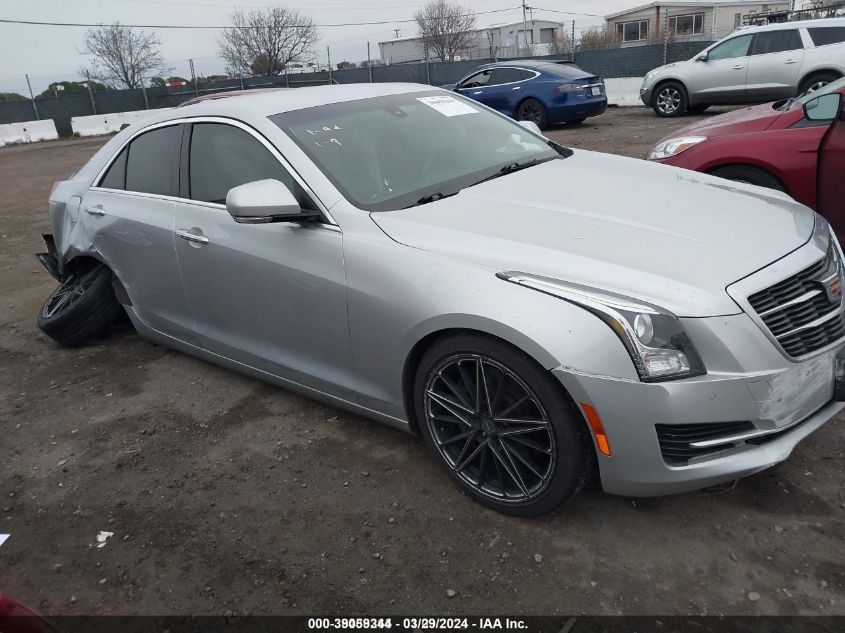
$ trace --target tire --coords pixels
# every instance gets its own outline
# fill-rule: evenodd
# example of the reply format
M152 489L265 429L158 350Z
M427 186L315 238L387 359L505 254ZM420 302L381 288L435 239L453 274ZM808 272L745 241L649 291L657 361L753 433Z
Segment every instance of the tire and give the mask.
M546 108L541 102L533 98L527 98L520 103L517 109L517 121L527 120L536 123L541 130L547 128L548 118Z
M586 424L574 405L551 375L524 353L498 340L475 334L457 334L438 339L421 357L414 380L414 406L421 433L429 450L468 496L486 506L511 516L536 516L558 508L582 490L592 471L594 451ZM474 378L480 375L486 379L478 383ZM526 420L537 420L536 424L527 424ZM493 419L506 417L510 422ZM498 415L489 416L490 408Z
M126 319L125 311L116 299L111 283L113 274L108 267L99 263L81 265L53 291L37 316L37 325L46 334L62 346L69 347L77 347L106 336L114 326L119 325Z
M692 114L700 114L706 111L710 106L710 104L702 104L694 106L687 106L687 113Z
M659 85L655 90L652 99L652 108L658 116L665 118L670 118L682 116L687 112L688 104L688 99L685 87L681 83L671 81Z
M785 193L789 193L779 179L769 172L753 166L747 165L731 165L712 170L709 174L730 180L751 184L775 190Z
M816 90L830 83L839 79L841 75L831 72L822 72L810 76L804 79L800 85L798 93L800 95Z

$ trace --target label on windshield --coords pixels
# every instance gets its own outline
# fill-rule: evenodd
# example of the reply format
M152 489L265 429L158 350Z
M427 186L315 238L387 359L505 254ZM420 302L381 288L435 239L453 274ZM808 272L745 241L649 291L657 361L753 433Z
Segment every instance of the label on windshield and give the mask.
M450 96L434 96L432 97L425 97L417 98L417 100L436 110L442 114L449 117L479 112L476 109Z

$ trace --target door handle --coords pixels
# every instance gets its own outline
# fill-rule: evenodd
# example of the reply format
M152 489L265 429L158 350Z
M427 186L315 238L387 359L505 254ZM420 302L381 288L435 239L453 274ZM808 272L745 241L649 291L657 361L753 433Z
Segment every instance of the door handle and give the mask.
M735 65L731 68L735 70L743 69L744 67L744 65Z
M190 230L177 230L177 236L187 241L192 242L199 244L209 244L209 239L202 235L198 235L189 231Z
M86 213L93 216L101 217L106 215L106 213L102 206L98 204L94 206L89 206L85 208Z
M792 64L796 63L796 60L788 59L790 60L786 60L785 64Z
M512 90L519 90L522 88L519 86L515 87L513 87Z

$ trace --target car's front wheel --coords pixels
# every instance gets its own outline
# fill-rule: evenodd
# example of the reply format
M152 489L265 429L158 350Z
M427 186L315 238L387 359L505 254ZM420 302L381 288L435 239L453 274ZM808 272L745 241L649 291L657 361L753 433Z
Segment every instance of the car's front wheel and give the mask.
M541 130L546 128L548 120L546 109L544 105L539 100L532 98L528 98L521 102L517 110L517 120L522 121L530 121L536 124Z
M661 117L676 117L681 116L686 113L688 105L688 99L684 86L677 82L667 82L658 86L653 95L652 100L652 107L656 114Z
M459 334L440 339L425 352L419 364L414 386L415 414L427 446L461 488L474 499L503 513L518 516L538 515L555 509L573 497L587 481L592 462L592 443L580 414L552 376L527 355L498 340L475 334Z

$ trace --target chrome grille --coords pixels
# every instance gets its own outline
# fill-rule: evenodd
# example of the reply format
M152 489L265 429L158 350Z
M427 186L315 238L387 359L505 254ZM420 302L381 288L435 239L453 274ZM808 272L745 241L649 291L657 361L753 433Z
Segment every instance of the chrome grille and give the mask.
M827 256L794 275L749 297L749 303L787 354L797 358L827 346L845 336L845 318L842 311L841 264L835 248L832 244Z

